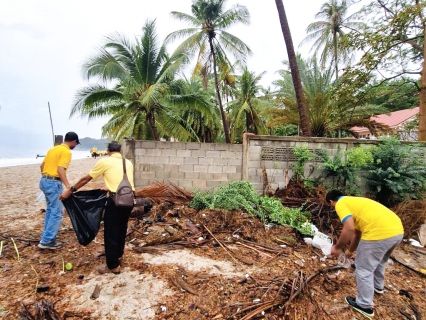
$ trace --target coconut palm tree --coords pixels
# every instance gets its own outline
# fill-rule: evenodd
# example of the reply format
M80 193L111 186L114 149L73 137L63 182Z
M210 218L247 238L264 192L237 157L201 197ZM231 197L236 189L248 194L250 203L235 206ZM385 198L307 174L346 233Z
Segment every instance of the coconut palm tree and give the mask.
M301 83L299 69L298 70L296 55L294 49L290 30L284 7L282 0L275 0L280 22L283 35L286 45L293 83L296 96L301 129L304 136L311 136L311 129L309 119L309 115L308 108L303 92L303 88Z
M191 7L192 15L175 11L171 12L172 17L188 23L193 27L173 32L167 36L166 41L173 41L178 38L186 38L178 48L178 52L186 52L190 54L198 54L196 66L194 70L194 74L203 74L207 77L211 69L213 71L216 93L222 120L226 143L231 143L229 129L221 98L218 75L219 70L231 65L227 53L231 54L238 60L245 60L246 56L251 53L249 47L240 39L226 31L237 23L249 24L250 15L246 7L237 4L230 9L225 10L225 4L226 0L196 0Z
M256 76L254 72L250 72L247 68L243 68L243 73L237 80L236 88L233 91L233 95L237 98L228 104L231 111L231 137L233 141L241 137L244 132L250 132L256 134L269 134L261 115L261 111L267 106L267 101L261 99L260 95L264 88L258 84L265 72L262 73Z
M214 87L210 85L207 90L203 87L203 83L201 77L192 77L190 80L185 77L178 82L184 96L191 94L201 97L203 101L207 101L211 102L207 104L198 102L199 99L189 102L188 102L186 106L180 106L178 110L178 114L181 120L183 126L191 128L191 131L195 133L197 138L196 140L192 139L192 141L198 141L207 143L218 142L223 136L220 113L216 103Z
M155 21L147 21L143 28L143 35L133 44L123 36L117 34L106 37L106 41L101 47L98 54L88 60L83 66L83 73L89 79L95 78L101 83L89 85L77 91L74 104L71 111L71 116L77 113L90 119L105 116L112 116L102 129L102 134L116 139L120 139L125 136L131 136L137 139L153 139L158 140L164 136L172 136L180 140L187 140L196 139L196 135L188 126L184 127L177 111L177 107L193 105L196 101L198 106L208 106L208 102L200 94L183 92L179 82L174 77L182 64L188 61L185 54L177 52L170 57L167 55L165 45L158 44L155 26Z
M323 20L311 23L306 29L308 36L303 40L301 44L314 40L315 40L312 49L315 49L315 56L321 51L320 60L323 65L331 58L334 62L336 80L338 77L338 66L339 58L343 61L348 61L351 57L350 43L344 29L351 30L356 30L362 26L363 22L349 21L357 15L355 14L347 16L349 7L353 4L353 0L330 0L323 4L320 11L316 14L315 18Z

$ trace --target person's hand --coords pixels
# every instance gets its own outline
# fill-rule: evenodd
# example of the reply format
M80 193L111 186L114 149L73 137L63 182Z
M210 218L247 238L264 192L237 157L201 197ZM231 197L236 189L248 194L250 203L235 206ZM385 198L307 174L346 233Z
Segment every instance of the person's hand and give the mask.
M68 188L64 190L59 197L60 200L63 200L69 198L71 196L72 192L71 188Z
M337 248L334 244L331 249L331 253L330 254L335 257L339 256L342 251L342 249Z

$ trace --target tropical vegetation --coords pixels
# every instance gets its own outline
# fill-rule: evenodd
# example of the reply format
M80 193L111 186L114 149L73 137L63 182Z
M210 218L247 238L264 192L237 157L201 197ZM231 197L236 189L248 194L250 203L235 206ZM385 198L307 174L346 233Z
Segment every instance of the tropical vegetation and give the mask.
M220 90L218 73L222 71L229 71L230 66L232 65L227 54L231 54L238 60L244 60L251 51L249 47L241 40L237 37L229 33L227 30L237 23L249 24L250 20L250 16L246 7L240 5L236 5L225 11L225 0L199 0L194 2L191 8L192 15L180 12L172 11L172 17L186 22L191 25L191 28L184 29L173 32L167 36L167 41L173 41L178 38L187 37L178 48L176 52L185 52L189 55L197 54L197 62L194 71L194 75L203 75L207 80L210 73L213 73L218 105L220 110L226 143L231 143L228 124L222 102Z
M103 136L113 139L128 137L140 139L239 143L244 133L330 137L349 136L353 126L367 127L374 134L380 130L386 132L386 128L368 120L374 115L414 107L420 105L419 128L419 140L426 141L426 72L421 72L424 68L425 11L426 3L414 0L371 1L354 15L352 0L326 0L307 30L308 34L303 45L314 39L312 57L303 57L294 51L290 29L282 0L276 0L277 11L288 53L283 69L277 71L277 79L271 83L272 87L262 85L263 75L252 72L245 61L251 53L249 46L236 35L230 33L230 28L238 24L249 25L250 15L247 7L237 4L227 9L225 0L194 0L189 13L172 11L172 17L188 24L189 28L173 31L162 41L157 37L155 21L146 21L141 34L131 41L119 33L108 35L96 53L83 64L82 70L89 83L84 87L77 90L70 114L91 118L109 117L102 129ZM183 40L170 55L167 51L167 45L178 39ZM189 75L184 72L191 66Z

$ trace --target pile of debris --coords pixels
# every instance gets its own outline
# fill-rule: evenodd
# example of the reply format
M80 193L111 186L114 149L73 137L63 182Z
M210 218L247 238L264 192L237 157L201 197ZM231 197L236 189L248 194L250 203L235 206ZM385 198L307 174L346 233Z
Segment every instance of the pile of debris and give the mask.
M127 240L130 251L125 254L125 267L143 274L153 274L158 279L164 279L176 292L163 298L161 305L142 306L155 309L152 319L326 319L355 319L351 308L343 302L344 297L355 292L356 288L354 270L350 267L340 265L337 260L325 258L320 250L307 245L296 231L285 226L267 225L258 219L242 211L209 210L197 211L187 205L193 196L176 186L158 183L136 191L142 209L137 217L130 220ZM10 319L15 319L19 311L19 319L102 319L91 316L93 310L82 310L72 301L67 300L70 281L58 274L52 266L58 266L59 256L52 254L48 260L43 259L43 254L36 254L36 241L23 235L0 233L0 239L16 238L16 250L29 264L16 262L13 246L8 246L1 259L2 269L0 280L8 286L8 300L11 304ZM376 298L376 319L421 318L426 312L426 280L420 273L399 264L390 264L387 279L386 294ZM312 214L312 219L321 231L332 236L337 236L340 224L332 210L324 204L324 195L320 189L316 197L304 198L282 195L284 205L301 206ZM207 268L195 271L181 266L179 261L173 261L174 266L140 263L140 255L160 255L172 250L181 250L183 257L188 252L217 261ZM99 247L100 254L94 259L87 247L69 245L68 252L63 252L62 261L76 261L75 266L78 270L78 279L73 279L76 286L84 282L93 269L92 263L102 255L102 236L101 231L93 244ZM400 249L410 257L426 256L426 250L403 244ZM219 261L229 261L239 272L228 276L219 265ZM16 286L17 274L37 274L35 287L33 277L20 278L19 291L10 287ZM68 244L77 242L71 230L63 230L61 236L68 237ZM34 292L45 283L51 283L51 289L46 292ZM34 271L40 267L43 260L43 273ZM210 271L216 269L216 274Z

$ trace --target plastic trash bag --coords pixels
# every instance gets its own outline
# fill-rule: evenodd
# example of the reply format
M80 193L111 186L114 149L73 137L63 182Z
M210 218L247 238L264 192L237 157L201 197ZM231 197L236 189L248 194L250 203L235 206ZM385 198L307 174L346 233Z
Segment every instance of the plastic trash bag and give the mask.
M312 240L312 244L313 246L322 250L323 254L327 256L330 255L332 246L333 245L332 240L331 238L324 234L320 232L317 232L313 238Z
M94 190L74 192L69 198L62 201L68 213L79 243L84 246L88 245L96 236L99 230L102 214L106 204L106 196L107 192L99 189Z
M42 201L43 199L44 201L44 194L41 190L35 201L38 202Z

